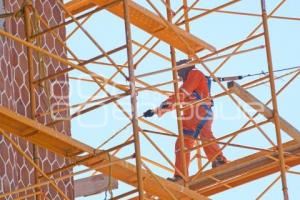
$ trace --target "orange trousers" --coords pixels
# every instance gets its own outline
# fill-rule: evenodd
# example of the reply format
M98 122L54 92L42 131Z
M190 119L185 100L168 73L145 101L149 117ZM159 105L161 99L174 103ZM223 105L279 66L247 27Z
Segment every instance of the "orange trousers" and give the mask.
M199 136L201 141L204 142L214 140L215 138L212 133L211 128L212 124L212 120L208 120L200 132ZM223 155L218 144L217 143L213 143L204 147L203 148L205 153L208 159L208 160L212 160L215 156L220 155L224 156ZM175 145L175 153L176 157L175 164L176 168L184 175L183 159L181 155L180 148L180 142L179 138L178 138ZM195 143L195 139L191 136L187 135L184 135L184 145L185 149L189 149L193 148ZM190 151L189 151L185 153L187 175L189 174L188 171L190 163ZM179 175L180 177L180 175L175 169L175 175Z

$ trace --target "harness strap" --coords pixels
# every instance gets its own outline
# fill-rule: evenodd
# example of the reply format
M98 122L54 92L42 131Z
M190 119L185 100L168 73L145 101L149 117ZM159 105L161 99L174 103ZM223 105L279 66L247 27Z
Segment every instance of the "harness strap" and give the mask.
M210 107L205 104L201 105L201 107L202 107L206 110L206 114L202 120L201 120L197 126L196 131L188 130L183 130L183 132L185 135L189 135L193 137L193 138L197 138L199 135L202 129L212 116L212 111ZM197 100L201 100L201 97L195 90L192 94Z
M208 111L204 118L202 119L198 125L194 135L193 137L196 138L199 136L200 132L206 123L211 119L212 115L211 111L212 110Z

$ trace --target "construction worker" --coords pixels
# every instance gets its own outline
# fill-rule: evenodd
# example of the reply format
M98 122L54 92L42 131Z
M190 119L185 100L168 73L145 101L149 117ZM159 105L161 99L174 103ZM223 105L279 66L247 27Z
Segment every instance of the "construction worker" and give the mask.
M208 99L202 103L194 105L183 111L182 120L184 139L184 144L185 150L193 148L195 143L195 139L200 138L202 142L206 142L214 140L215 138L212 133L211 127L212 127L213 116L211 108L212 105L212 101ZM180 79L183 83L179 90L180 101L182 105L186 105L197 100L206 98L210 96L210 79L206 78L203 73L195 68L195 64L178 70L177 72ZM212 167L215 168L227 162L217 143L214 142L207 146L203 147L208 160L212 161ZM175 109L175 94L166 99L159 107L154 110L149 110L144 113L144 117L150 117L156 114L160 117L165 113ZM178 137L175 146L175 152L176 158L175 165L179 171L183 174L184 169L183 166L183 159L180 152L180 142ZM167 179L174 182L183 179L175 169L174 177ZM190 150L185 153L187 173L190 163ZM181 65L189 62L189 60L181 60L175 64L177 65Z

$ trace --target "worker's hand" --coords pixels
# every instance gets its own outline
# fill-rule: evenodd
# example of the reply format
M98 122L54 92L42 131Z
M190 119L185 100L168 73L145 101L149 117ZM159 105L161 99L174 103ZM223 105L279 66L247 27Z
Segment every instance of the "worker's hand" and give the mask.
M151 109L147 110L146 112L144 112L143 116L146 117L152 117L155 113L155 111Z
M155 112L159 118L160 117L163 116L165 113L169 111L169 109L164 109L160 107L156 109L155 108Z

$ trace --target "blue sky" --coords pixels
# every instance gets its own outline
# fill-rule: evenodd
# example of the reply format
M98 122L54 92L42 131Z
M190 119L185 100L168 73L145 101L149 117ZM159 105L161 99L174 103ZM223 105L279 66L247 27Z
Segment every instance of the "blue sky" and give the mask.
M262 21L260 17L239 16L227 14L213 13L191 23L191 33L219 49L243 39ZM73 137L91 146L96 147L129 122L113 103L72 120L72 133ZM274 68L279 69L288 67L299 66L300 38L299 40L300 21L269 19L269 25ZM92 16L84 26L106 51L110 50L125 44L124 24L122 20L106 11L102 11ZM239 129L247 120L247 119L228 97L223 97L216 100L214 109L215 117L213 128L215 136L219 137ZM268 70L265 55L265 48L251 52L235 56L228 62L215 75L220 76L245 75ZM278 98L279 114L300 130L299 116L299 105L297 101L300 82L297 78ZM241 198L246 200L254 199L279 175L277 173L259 180L210 197L215 200ZM78 31L75 35L68 40L68 44L80 59L88 59L101 53L88 39L82 32ZM72 104L84 101L99 88L95 83L86 83L70 80L71 89L70 100ZM138 93L138 114L141 115L146 109L158 106L166 97L155 92L146 91ZM151 53L138 67L135 73L140 74L170 67L169 62ZM234 143L266 148L270 146L257 130L254 129L237 137ZM260 14L260 0L243 0L227 8L224 10L247 12ZM170 159L174 161L174 139L162 136L150 136ZM300 2L296 0L287 0L285 4L277 11L275 15L294 17L299 17ZM175 112L170 112L161 118L153 117L149 121L160 125L172 131L177 132ZM148 158L153 159L162 164L168 165L143 136L141 136L142 155ZM300 192L297 187L300 177L291 174L287 175L290 200L299 199ZM244 150L229 146L224 152L230 161L254 153L254 151ZM270 98L270 90L269 83L248 91L264 102ZM89 69L106 77L110 77L116 70L110 66L90 64ZM172 76L170 72L141 79L150 84L155 84L171 80ZM281 184L280 181L261 199L282 199ZM132 133L133 128L129 127L111 142L104 146L105 149L121 143ZM150 35L132 25L132 38L141 43L146 42ZM227 2L222 0L203 0L195 7L212 8ZM127 58L125 50L111 56L117 64L124 64ZM263 37L245 44L241 50L264 45ZM154 49L169 58L169 46L162 42ZM276 141L273 123L262 127L267 133L269 137ZM130 113L130 98L124 98L118 102ZM149 164L154 172L163 177L171 176L172 174L154 167ZM267 4L268 14L280 1L278 0L268 0ZM224 59L206 63L212 72ZM125 192L130 187L120 183L118 190L114 191L115 195ZM134 149L130 147L123 150L118 156L123 157L132 153ZM223 90L216 84L212 85L212 94L217 94ZM276 81L276 89L280 88L290 77ZM69 75L73 77L89 77L79 72L73 71ZM152 1L164 14L165 10L159 0ZM103 198L103 194L77 199L86 199L90 200ZM119 74L114 80L119 83L128 84ZM171 1L174 10L180 6L182 1ZM145 0L137 0L136 2L152 10ZM187 58L183 53L176 51L177 60ZM107 90L112 94L121 93L108 85ZM172 91L173 85L168 85L160 88L164 90ZM197 169L194 162L190 169L192 175ZM246 78L238 82L241 84L252 80L252 78ZM141 128L156 130L146 125L140 123ZM241 105L245 106L250 113L255 113L240 100ZM197 15L201 11L191 11L190 16ZM285 142L290 139L284 132L283 137ZM106 97L102 91L96 98ZM67 28L68 33L75 27L71 25ZM197 68L208 74L199 64ZM265 118L259 117L256 122L261 121ZM261 27L256 33L260 33L263 31ZM98 61L109 62L105 58ZM133 60L137 61L141 54ZM300 167L292 168L299 171ZM138 46L133 46L135 52ZM200 56L209 52L205 51ZM124 73L128 74L125 68Z

